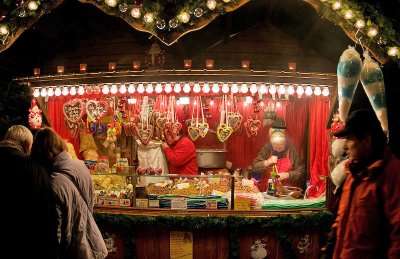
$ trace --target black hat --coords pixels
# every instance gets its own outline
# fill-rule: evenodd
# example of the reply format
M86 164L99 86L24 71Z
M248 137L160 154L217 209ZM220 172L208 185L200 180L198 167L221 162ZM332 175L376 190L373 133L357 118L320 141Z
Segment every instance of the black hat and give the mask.
M278 116L272 124L271 123L271 128L278 129L285 129L287 128L285 122L283 118L279 117Z
M333 134L334 136L339 137L345 137L350 134L356 134L357 136L362 135L370 134L378 136L384 135L381 125L376 115L372 110L365 109L362 109L351 112L347 118L345 122L345 126L341 129Z

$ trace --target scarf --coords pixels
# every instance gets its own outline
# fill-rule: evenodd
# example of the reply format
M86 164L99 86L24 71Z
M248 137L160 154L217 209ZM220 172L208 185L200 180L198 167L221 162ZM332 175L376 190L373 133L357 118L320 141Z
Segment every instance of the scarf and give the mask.
M16 149L24 153L25 153L24 149L23 148L18 142L12 140L6 139L8 140L4 140L0 142L0 148L2 147L7 148L11 148Z

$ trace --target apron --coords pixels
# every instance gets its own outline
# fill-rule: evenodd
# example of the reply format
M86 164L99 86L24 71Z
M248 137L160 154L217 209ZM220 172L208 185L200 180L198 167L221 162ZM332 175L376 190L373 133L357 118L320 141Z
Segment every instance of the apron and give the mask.
M276 166L278 173L281 172L287 172L291 170L292 169L292 165L290 160L289 151L288 151L286 157L278 159ZM263 174L262 175L259 182L259 189L261 192L265 192L268 188L268 179L272 178L271 177L271 172L272 168L268 168L266 172ZM270 158L272 155L272 153L269 154L271 155L267 158ZM286 180L282 182L282 183L286 182Z

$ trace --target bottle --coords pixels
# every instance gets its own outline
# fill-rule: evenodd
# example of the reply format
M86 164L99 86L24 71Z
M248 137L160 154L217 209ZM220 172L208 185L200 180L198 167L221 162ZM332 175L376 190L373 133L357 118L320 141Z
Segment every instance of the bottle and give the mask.
M269 179L268 181L268 185L267 194L271 196L274 196L275 194L275 189L274 184L272 179Z
M272 167L271 176L272 180L275 180L277 174L276 171L276 167L274 164Z

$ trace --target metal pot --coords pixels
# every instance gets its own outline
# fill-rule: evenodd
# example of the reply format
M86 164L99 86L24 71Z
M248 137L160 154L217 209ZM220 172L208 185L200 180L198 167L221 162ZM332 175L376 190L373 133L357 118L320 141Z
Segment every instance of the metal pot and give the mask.
M201 168L225 168L226 166L226 155L227 151L226 150L214 149L198 149L196 150L197 154L198 166Z

